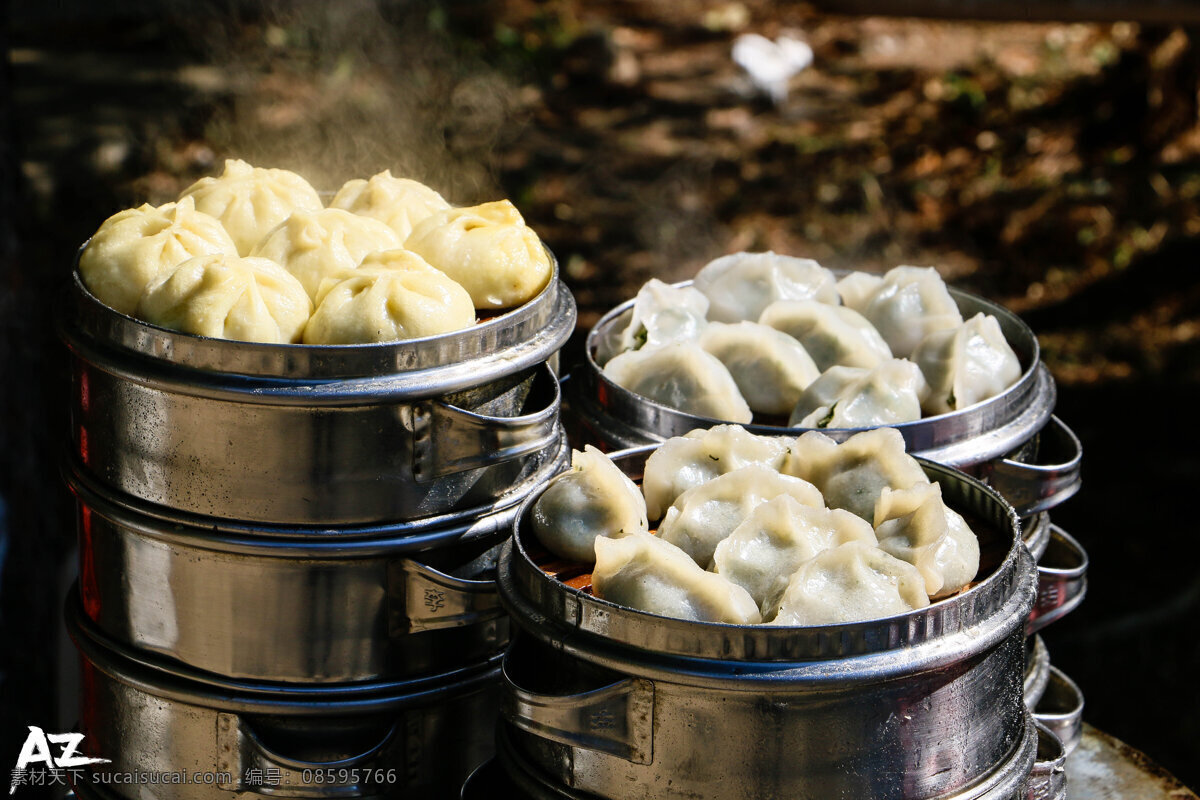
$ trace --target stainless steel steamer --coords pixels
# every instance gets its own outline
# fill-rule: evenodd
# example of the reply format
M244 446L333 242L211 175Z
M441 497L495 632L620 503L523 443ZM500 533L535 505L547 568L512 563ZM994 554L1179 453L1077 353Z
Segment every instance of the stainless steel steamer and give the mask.
M1007 309L961 290L949 289L965 319L980 312L994 316L1024 369L1017 382L999 395L966 409L893 426L903 434L909 453L960 469L993 485L1024 517L1051 508L1075 494L1080 484L1081 446L1073 432L1052 414L1057 390L1048 369L1041 363L1038 342L1031 329ZM574 423L581 428L580 438L616 450L657 442L723 421L692 415L664 406L616 385L605 376L595 357L602 344L627 326L635 300L630 300L608 312L588 333L584 362L567 380L568 402ZM804 429L754 422L743 427L762 435L799 435ZM839 441L854 433L853 429L823 431Z
M493 570L499 543L508 536L522 499L569 463L569 449L560 435L554 454L534 473L489 505L410 522L373 527L328 529L286 528L230 523L172 512L107 491L84 472L68 474L79 508L81 599L86 616L117 643L230 678L278 682L339 683L393 679L442 671L499 653L508 641L508 623L498 599Z
M155 660L112 642L87 623L74 596L68 602L67 627L81 654L82 726L91 753L112 763L94 766L84 779L107 794L135 800L211 800L226 798L389 798L441 800L456 795L465 778L492 754L499 656L411 680L346 687L290 687L225 679Z
M1023 703L1024 623L1034 599L1037 578L1014 512L992 488L943 466L923 460L925 472L940 484L949 504L976 521L985 553L994 554L974 588L924 609L880 621L808 628L698 624L628 610L571 588L540 570L524 547L528 513L538 494L527 499L512 540L502 551L498 574L501 596L520 634L506 657L503 708L513 747L555 787L605 798L846 798L1020 798L1035 757L1036 735ZM638 474L650 447L617 458L627 472Z
M73 453L79 470L110 489L165 508L221 519L284 525L340 526L414 520L487 504L539 469L558 444L558 384L549 365L576 325L576 303L556 272L547 287L529 303L463 331L403 342L344 346L268 345L199 337L157 327L118 313L93 298L75 273L61 328L72 355L71 421Z

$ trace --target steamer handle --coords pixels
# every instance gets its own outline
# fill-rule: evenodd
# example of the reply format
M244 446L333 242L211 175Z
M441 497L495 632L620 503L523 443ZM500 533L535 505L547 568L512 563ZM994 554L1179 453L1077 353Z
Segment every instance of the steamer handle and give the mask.
M588 691L566 695L546 695L523 688L512 679L510 659L506 653L503 669L504 690L500 712L509 723L536 736L571 746L611 754L636 764L651 764L653 759L653 730L654 684L649 680L628 678Z
M452 474L502 463L536 453L554 445L560 436L558 422L561 392L557 379L549 363L539 365L529 396L548 395L545 407L533 413L520 416L504 417L482 415L439 400L427 401L414 408L413 476L419 481L426 481Z
M1055 463L1041 463L1035 464L1008 458L998 460L992 465L989 483L1013 505L1020 517L1028 516L1061 504L1077 492L1081 485L1082 445L1077 435L1056 416L1051 415L1046 425L1038 435L1038 458L1053 458Z
M1064 752L1068 755L1073 751L1081 739L1084 707L1084 697L1077 684L1058 668L1051 666L1049 681L1042 698L1035 706L1033 712L1034 720L1052 732L1061 743Z
M1024 796L1025 800L1065 800L1067 783L1065 764L1067 752L1053 731L1040 723L1034 716L1034 724L1037 734L1037 748L1034 765L1026 782Z
M265 744L246 719L237 714L219 713L217 731L219 759L217 772L232 775L232 782L219 784L221 789L234 792L249 791L263 795L284 798L363 798L377 796L381 786L388 782L387 765L382 756L399 732L400 722L393 724L379 742L357 755L326 761L309 761L288 757L274 751Z
M1026 635L1031 635L1074 610L1083 600L1087 590L1088 556L1081 544L1058 526L1051 524L1050 529L1050 542L1037 567L1038 579L1037 596L1026 625Z
M390 627L393 634L418 632L445 629L477 624L502 617L503 613L495 580L471 580L454 577L409 559L400 559L393 567L401 572L391 584L400 590L395 593L401 600L394 609Z

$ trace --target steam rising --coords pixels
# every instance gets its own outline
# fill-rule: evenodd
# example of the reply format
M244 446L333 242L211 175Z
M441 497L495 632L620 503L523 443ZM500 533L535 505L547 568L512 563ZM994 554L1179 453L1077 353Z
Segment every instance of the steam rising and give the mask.
M205 131L219 158L240 157L255 165L288 168L300 173L319 189L336 190L346 179L369 176L384 169L427 183L457 205L502 197L494 178L495 149L504 137L516 136L519 126L514 120L517 93L506 79L439 33L439 8L426 3L385 3L369 0L278 2L257 5L252 24L227 12L194 22L195 35L232 81L226 100Z

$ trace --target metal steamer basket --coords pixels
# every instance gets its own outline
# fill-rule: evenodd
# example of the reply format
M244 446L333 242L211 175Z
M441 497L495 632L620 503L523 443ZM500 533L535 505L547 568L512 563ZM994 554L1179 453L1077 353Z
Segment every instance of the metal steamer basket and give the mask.
M1008 499L1022 517L1046 510L1066 500L1079 489L1081 449L1077 436L1052 414L1057 390L1048 369L1041 363L1038 342L1030 328L1007 309L961 290L949 289L965 319L980 312L994 316L1024 369L1017 382L999 395L966 409L893 426L904 435L908 452L962 470L989 483ZM610 311L588 332L584 362L566 381L573 425L579 425L581 437L613 451L656 442L699 428L708 428L723 421L691 415L662 405L614 384L605 376L595 358L600 347L628 325L634 301L630 300ZM783 423L756 422L743 426L761 435L797 435L805 429L789 428ZM822 431L840 441L857 431L839 429Z
M487 506L392 525L334 529L288 528L229 523L173 512L107 492L85 472L68 473L79 511L81 601L87 618L116 643L219 675L246 680L323 684L386 680L428 674L496 655L508 642L509 626L497 595L494 568L500 542L508 537L522 499L569 463L569 449L561 436L553 454L537 471Z
M368 345L330 346L256 344L194 336L157 327L118 313L93 298L76 272L60 327L72 354L71 429L75 469L114 491L169 509L213 518L283 525L346 526L415 520L488 504L543 466L559 446L559 386L550 366L576 324L576 303L556 271L546 289L525 305L462 331L424 339Z
M878 621L806 628L704 624L668 619L623 608L572 588L542 571L525 546L534 494L526 501L513 538L502 550L498 574L501 596L519 633L505 660L503 712L512 749L548 785L571 797L634 798L856 797L955 800L1023 797L1035 756L1037 734L1023 703L1024 624L1034 600L1036 573L1011 507L992 488L943 466L921 460L927 475L940 484L948 503L973 521L984 555L977 585L919 611ZM629 474L638 475L651 448L642 448L615 459Z
M220 798L426 798L436 800L456 795L464 779L493 753L493 726L477 724L496 715L498 656L411 680L346 687L290 687L225 679L155 660L110 641L88 623L73 595L67 607L68 629L81 654L83 696L81 726L94 753L112 763L92 766L82 778L81 797L152 797L156 800L216 800Z

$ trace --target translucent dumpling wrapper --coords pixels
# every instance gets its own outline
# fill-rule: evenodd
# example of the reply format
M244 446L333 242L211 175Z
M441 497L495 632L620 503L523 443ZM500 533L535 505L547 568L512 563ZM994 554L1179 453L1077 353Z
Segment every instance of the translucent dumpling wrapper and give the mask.
M713 560L715 571L748 591L766 614L773 611L792 574L804 563L823 551L853 541L875 546L875 535L867 522L846 511L805 504L790 495L780 495L757 506L715 549Z
M900 359L889 359L870 369L836 366L828 369L806 389L793 409L789 421L789 426L811 428L855 428L894 424L918 420L921 416L921 400L928 391L923 375L915 363Z
M925 336L935 331L957 328L963 321L959 310L942 279L935 269L906 266L899 266L888 271L874 288L863 296L848 287L851 300L845 304L863 315L879 332L897 358L908 358ZM861 289L862 285L858 284L853 289Z
M846 623L884 618L927 607L929 602L922 576L916 568L868 543L852 541L821 552L803 564L792 574L776 608L772 609L771 624L785 626L807 626Z
M279 265L266 259L221 254L198 256L188 260L161 276L147 286L136 311L139 318L160 326L196 335L241 341L278 344L299 342L312 310L311 301L298 281Z
M945 505L939 484L917 484L906 490L883 489L875 511L875 533L881 548L890 554L915 566L921 572L929 598L940 598L957 592L973 580L978 570L980 554L978 539L961 515Z
M388 169L366 180L356 179L346 182L338 191L330 203L330 207L343 209L353 213L373 218L385 223L404 241L411 233L416 224L438 212L448 210L451 206L438 192L422 183L411 179L393 177Z
M301 176L291 171L280 169L257 168L241 160L227 159L221 176L202 178L184 191L180 197L193 197L197 209L213 216L219 220L236 244L238 253L244 256L252 254L254 247L273 229L297 211L312 212L321 210L324 206L316 190Z
M652 279L643 285L636 296L629 325L621 332L619 351L639 350L679 342L696 341L707 324L706 317L709 301L702 293L691 287L675 287L656 279Z
M878 289L884 280L881 276L861 271L854 271L838 280L836 285L842 304L861 313L869 300Z
M923 339L911 357L920 368L931 390L922 405L927 414L934 415L963 409L1000 394L1018 380L1021 374L1021 364L1005 338L998 322L994 317L980 313L954 329L934 331Z
M402 243L393 230L380 221L334 208L313 212L295 212L256 245L251 255L270 259L282 265L298 279L315 302L323 279L354 269L371 253L402 248Z
M820 490L828 507L844 509L871 523L874 518L876 503L884 488L905 489L929 482L919 463L905 452L903 436L893 428L877 428L852 435L840 444L820 432L810 431L803 434L792 443L781 467L782 472L807 480Z
M108 218L97 230L80 256L78 266L82 282L97 299L122 314L133 315L148 284L188 259L205 254L237 255L236 245L217 219L196 209L192 198L156 207L145 204L137 208L124 210Z
M792 410L804 391L820 374L812 359L796 339L778 330L755 322L723 323L708 323L700 335L700 346L721 361L729 371L752 412L773 415L784 415Z
M553 264L537 234L527 226L517 209L507 199L471 207L455 208L435 213L417 224L404 244L406 248L420 254L432 265L446 273L466 288L478 309L500 309L518 306L534 298L547 286L553 271Z
M731 374L720 361L695 343L675 343L658 347L625 352L614 357L604 367L603 374L616 385L666 406L697 416L743 423L751 422L753 415Z
M701 567L711 568L714 549L748 517L756 507L774 498L785 495L805 505L824 509L821 493L811 484L801 479L779 473L777 469L760 463L752 463L711 479L680 494L667 511L659 527L658 535L687 552Z
M680 495L686 491L707 481L751 464L759 464L778 469L787 454L790 440L778 437L757 436L736 425L719 425L707 430L694 430L683 436L667 439L646 460L642 487L650 520L659 520Z
M368 255L359 267L324 278L318 292L316 308L304 333L304 342L310 344L357 344L394 341L432 336L470 328L475 322L475 309L467 292L450 278L426 263L416 254L403 250L390 250Z
M602 452L589 445L582 451L573 451L571 469L555 477L533 506L531 519L533 532L541 544L554 554L565 559L590 563L595 561L594 541L599 537L617 538L630 534L648 532L648 526L645 502L637 486Z
M719 575L704 570L679 548L649 533L637 533L616 539L600 537L594 541L596 561L592 576L593 591L596 596L619 605L662 616L691 621L737 624L756 624L762 621L758 605L745 590Z
M892 352L877 330L862 315L850 308L813 301L781 301L765 308L758 322L782 331L798 340L822 372L836 365L871 368L892 357Z
M737 253L718 258L702 268L693 281L694 286L710 299L709 320L723 322L757 321L764 310L774 302L789 300L812 300L835 304L839 302L834 274L813 260L783 255L768 251L763 253Z

